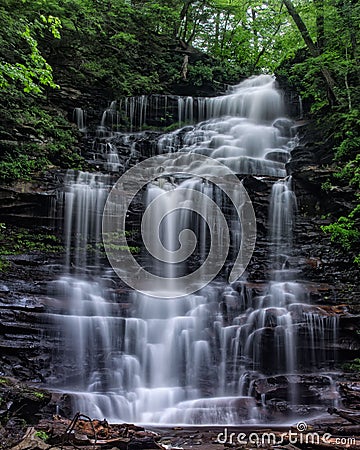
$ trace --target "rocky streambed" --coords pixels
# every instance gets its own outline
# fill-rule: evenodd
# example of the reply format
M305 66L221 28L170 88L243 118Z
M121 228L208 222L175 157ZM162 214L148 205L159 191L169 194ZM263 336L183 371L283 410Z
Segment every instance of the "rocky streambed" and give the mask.
M359 445L360 414L358 410L348 409L330 409L319 417L311 420L271 427L257 426L232 426L218 427L212 426L178 427L162 427L140 426L132 424L109 424L106 419L94 419L78 412L74 416L66 418L51 412L59 400L59 395L21 383L13 379L2 377L0 381L1 408L0 413L0 448L18 450L41 450L78 448L85 449L122 449L126 450L145 449L180 449L221 450L227 448L249 449L262 448L266 449L281 448L292 450L301 449L331 449L350 448L355 450ZM347 399L353 401L355 397L359 399L359 381L358 377L349 384L349 379L346 384Z
M30 449L65 448L75 446L86 448L194 448L259 448L240 443L218 442L217 437L223 430L216 428L207 429L203 428L152 430L148 434L141 428L120 425L107 431L106 439L100 434L95 443L93 429L87 434L76 425L72 431L70 442L66 441L70 436L66 431L72 422L71 399L65 394L47 391L39 387L56 372L54 352L61 343L58 339L59 331L48 317L49 312L58 310L60 306L49 291L49 284L60 275L64 256L62 247L57 242L58 248L50 247L48 252L32 251L5 256L11 268L3 274L0 289L0 335L1 359L0 398L1 445L5 448ZM254 382L255 395L260 403L265 396L272 414L284 418L300 411L292 411L286 397L290 385L295 383L300 389L304 403L316 404L320 399L337 397L342 416L328 413L325 407L319 412L320 418L309 421L310 430L324 434L329 433L336 439L342 437L343 441L320 442L319 448L337 448L336 442L348 442L359 433L358 418L360 403L360 379L356 372L345 370L357 355L359 350L357 292L353 289L358 271L347 262L347 255L335 254L328 243L324 246L324 237L317 227L326 219L300 214L306 206L305 200L315 194L301 188L300 203L296 238L299 242L297 259L308 280L306 286L313 305L308 307L339 318L339 332L337 342L338 361L331 379L325 375L283 376L270 376ZM3 190L11 198L3 215L9 230L17 230L20 219L22 227L37 233L57 235L61 241L61 229L57 227L55 218L39 212L48 198L39 192L18 192ZM248 289L260 295L264 288L267 268L263 264L261 256L266 247L266 235L265 231L266 215L264 210L263 217L259 216L259 243L249 269L251 276L247 284ZM249 176L245 182L254 202L264 208L267 192L266 183ZM114 288L119 298L123 298L122 308L124 316L133 306L126 301L126 287L117 282ZM267 428L243 428L230 431L237 433L269 433ZM292 444L287 437L278 447L288 448L318 448L302 444ZM271 432L286 433L275 428ZM265 443L263 448L275 448ZM226 312L231 319L231 309ZM347 272L343 267L352 269Z

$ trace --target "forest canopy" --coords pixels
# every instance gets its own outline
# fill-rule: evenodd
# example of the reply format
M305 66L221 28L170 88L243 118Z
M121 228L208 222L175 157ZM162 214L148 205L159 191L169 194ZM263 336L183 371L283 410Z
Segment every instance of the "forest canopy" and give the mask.
M89 77L107 82L118 94L131 95L166 90L167 85L180 80L185 75L181 70L184 55L189 53L188 81L194 83L216 80L220 82L237 81L239 77L262 72L274 73L283 62L295 59L300 61L291 68L288 75L301 84L302 93L314 97L317 108L329 101L323 90L324 78L333 100L346 104L351 110L354 102L355 78L359 77L358 43L360 7L355 0L313 0L309 1L271 0L265 1L251 0L188 0L138 1L116 0L112 1L78 0L23 1L6 0L0 9L1 31L1 59L0 88L6 88L10 80L28 90L38 91L40 85L55 87L52 78L52 67L59 69L54 78L60 78L66 72L78 75L80 80Z

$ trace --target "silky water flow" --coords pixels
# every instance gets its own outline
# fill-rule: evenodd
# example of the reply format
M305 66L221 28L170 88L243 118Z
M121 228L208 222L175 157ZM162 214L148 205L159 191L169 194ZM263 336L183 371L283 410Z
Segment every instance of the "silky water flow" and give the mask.
M272 180L272 192L269 200L268 261L270 276L262 295L257 295L249 288L245 277L230 285L220 277L197 293L179 298L159 299L135 292L128 293L127 310L118 302L111 269L102 265L96 250L101 248L101 222L105 201L114 180L107 174L69 173L65 181L63 201L66 254L65 274L51 287L62 302L62 311L52 315L60 328L64 352L59 351L62 360L52 386L72 395L74 410L108 421L167 424L244 424L276 421L268 408L266 388L261 394L255 392L255 385L270 376L285 375L295 382L289 383L287 399L290 404L300 404L301 400L296 381L302 372L313 373L333 357L324 348L325 340L336 339L337 319L316 313L310 308L308 296L295 271L289 267L296 210L296 201L291 178L286 173L285 165L296 142L291 130L292 122L285 118L282 93L277 90L273 77L264 75L251 78L234 87L224 96L192 100L188 98L178 100L180 120L201 118L202 122L162 136L158 143L158 153L189 152L208 156L222 163L238 174L248 174ZM198 177L152 182L147 187L144 202L149 204L166 190L174 193L154 210L149 224L157 230L157 217L177 204L192 202L191 192L197 189L221 206L227 204L221 192L201 179L201 175L213 171L211 162L197 169ZM170 250L177 249L179 233L184 229L191 228L198 237L197 256L198 265L206 258L209 231L201 219L188 209L175 209L162 223L160 233L163 245ZM180 276L188 270L187 265L155 262L150 262L153 272L165 277ZM241 226L237 217L229 211L226 216L230 224L231 240L230 259L235 257L241 238ZM152 111L145 97L126 102L127 112L139 115L141 122ZM115 147L105 142L106 167L117 171L119 163ZM106 118L113 120L117 105L113 102L103 115L98 133L106 135ZM305 354L299 355L297 349L300 336L306 348ZM85 128L83 116L77 111L79 127ZM131 117L131 125L137 121Z

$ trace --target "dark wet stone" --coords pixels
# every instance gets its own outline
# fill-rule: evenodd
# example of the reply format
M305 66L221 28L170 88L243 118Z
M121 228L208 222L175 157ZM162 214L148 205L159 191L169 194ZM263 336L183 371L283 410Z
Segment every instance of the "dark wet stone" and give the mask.
M265 156L265 159L270 160L277 162L283 163L287 163L287 160L288 162L290 158L290 154L288 152L284 151L270 151L272 152L268 152Z
M289 137L291 137L291 129L293 125L293 121L290 120L285 118L279 118L281 119L277 119L272 125L280 130L282 136Z

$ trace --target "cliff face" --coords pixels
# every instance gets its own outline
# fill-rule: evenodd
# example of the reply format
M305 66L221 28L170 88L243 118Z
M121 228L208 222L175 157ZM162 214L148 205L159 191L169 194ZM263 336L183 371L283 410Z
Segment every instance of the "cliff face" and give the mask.
M2 280L0 284L0 375L14 377L27 383L43 383L55 375L62 360L53 357L55 348L62 343L58 341L59 331L48 313L57 312L61 307L51 294L51 284L63 272L64 250L62 244L62 221L57 200L61 191L64 172L53 170L33 182L21 183L1 188L1 219L6 225L6 230L2 234L3 247L7 241L20 243L19 247L2 258L7 262L2 272ZM354 194L349 187L338 188L334 191L326 192L321 187L333 170L327 166L331 158L331 142L322 143L321 130L315 129L314 124L298 121L297 125L301 143L292 151L292 157L288 165L288 172L292 175L298 208L294 233L294 251L292 257L287 261L288 267L298 270L298 279L303 281L313 307L320 306L331 316L339 316L339 328L337 342L339 359L337 367L357 357L360 346L359 335L355 332L359 328L360 282L360 270L353 262L354 255L335 247L320 227L328 223L332 212L350 208L354 200ZM243 181L253 203L257 220L257 246L247 270L248 274L247 288L257 295L261 295L269 278L269 267L266 260L269 251L268 214L270 191L274 180L247 176ZM138 155L132 162L150 156L158 132L145 132L135 137ZM270 382L272 388L256 385L259 398L265 389L272 397L281 399L286 391L285 385L294 381L277 378ZM76 92L64 93L64 97L57 97L69 118L82 97ZM320 396L320 380L306 378L297 381L303 386L304 397L315 391ZM95 160L93 149L90 144L90 135L80 139L79 146L85 158ZM353 377L349 375L339 379L342 394L347 402L346 392ZM133 141L122 143L120 158L128 159ZM98 125L101 108L93 106L93 114L87 117ZM117 289L123 289L123 309L130 308L126 301L126 287L117 279ZM31 240L46 242L47 238L49 245L45 248L38 245L33 248L24 241ZM30 235L24 237L24 228Z
M300 128L301 144L293 150L291 160L288 164L288 171L293 176L295 183L295 189L298 201L298 224L296 232L296 240L300 248L300 254L309 260L308 265L303 267L304 278L316 283L328 283L333 286L334 292L330 299L339 303L344 303L350 305L354 312L359 310L359 268L354 262L356 251L345 251L335 242L331 242L328 235L321 230L320 226L330 224L334 217L348 213L355 207L356 201L355 190L348 185L339 185L329 190L324 188L336 169L330 165L333 157L333 143L329 140L324 142L321 130L317 129L315 123L310 123L306 126Z

